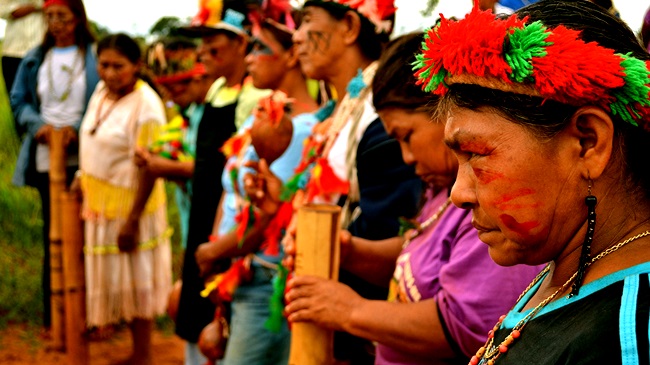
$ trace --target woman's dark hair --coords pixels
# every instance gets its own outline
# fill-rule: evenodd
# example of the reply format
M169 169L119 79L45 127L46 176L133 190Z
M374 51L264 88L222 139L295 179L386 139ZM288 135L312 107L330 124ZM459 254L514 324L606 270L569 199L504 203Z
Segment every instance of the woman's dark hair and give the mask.
M416 80L410 65L415 61L415 55L420 52L424 34L420 32L414 32L399 37L389 42L381 57L372 86L373 96L373 103L376 110L380 110L392 107L409 110L415 110L434 107L438 99L435 95L423 91L421 87L415 84Z
M443 113L453 105L473 110L487 108L513 122L524 126L534 135L541 139L550 139L562 130L578 108L550 100L488 89L475 85L452 84L442 100L442 105L439 111ZM581 31L581 39L586 42L596 42L601 46L611 49L620 54L629 54L637 59L649 60L650 56L626 24L619 19L611 15L603 8L588 1L544 0L520 9L516 14L521 18L529 15L529 22L540 21L551 29L559 25L563 25L568 28ZM633 126L610 113L615 126L614 144L619 158L623 163L627 189L635 193L644 193L646 198L650 197L650 171L647 167L647 159L650 143L650 134L642 128ZM583 56L588 58L589 54Z
M293 45L292 34L288 32L283 30L276 26L271 22L267 21L263 21L261 24L261 28L270 32L278 43L282 46L284 50L289 50Z
M131 63L135 64L142 60L142 50L137 42L127 34L123 33L119 33L106 36L99 41L97 47L97 55L99 56L104 50L114 50L116 51L128 59ZM144 81L156 91L161 96L159 88L149 74L140 70L136 76Z
M334 18L338 20L343 20L348 11L353 11L358 15L361 21L361 25L358 38L356 42L364 56L371 60L377 60L380 56L382 52L383 46L388 40L388 34L382 33L376 33L376 27L370 20L356 11L344 5L332 1L330 2L309 2L305 3L305 6L318 6L326 10Z
M142 56L142 52L138 43L129 36L123 33L118 33L116 34L108 35L99 41L97 48L97 54L100 55L105 50L115 50L124 56L134 64L139 62Z
M88 44L95 42L96 38L91 30L89 26L85 8L82 0L66 0L68 7L74 15L77 21L77 24L75 28L75 44L85 53ZM47 53L55 44L54 37L47 31L44 36L44 39L42 44L43 54Z

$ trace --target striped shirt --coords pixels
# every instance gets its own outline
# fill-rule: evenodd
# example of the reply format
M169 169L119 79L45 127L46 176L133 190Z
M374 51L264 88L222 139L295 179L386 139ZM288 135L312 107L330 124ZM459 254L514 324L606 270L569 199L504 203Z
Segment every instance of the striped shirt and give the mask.
M0 0L0 18L6 20L5 36L2 48L2 55L12 57L21 58L31 49L42 43L46 28L42 11L35 12L15 20L10 14L23 5L33 5L40 9L42 6L42 0Z

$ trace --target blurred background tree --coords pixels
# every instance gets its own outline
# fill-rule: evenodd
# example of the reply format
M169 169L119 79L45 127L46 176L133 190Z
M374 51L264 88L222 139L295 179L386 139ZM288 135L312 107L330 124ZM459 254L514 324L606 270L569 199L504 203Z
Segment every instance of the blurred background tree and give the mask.
M151 37L158 39L163 38L174 37L178 36L178 28L187 25L190 21L181 21L178 17L172 16L165 16L161 18L150 28L149 33Z

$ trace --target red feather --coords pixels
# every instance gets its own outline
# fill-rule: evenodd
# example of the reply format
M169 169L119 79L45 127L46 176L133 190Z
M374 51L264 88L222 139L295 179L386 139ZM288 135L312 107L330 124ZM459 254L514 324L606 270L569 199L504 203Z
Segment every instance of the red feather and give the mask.
M221 274L220 273L221 279L217 285L218 295L223 301L232 301L232 297L240 283L250 278L251 273L245 260L242 258L235 261L227 271Z
M261 247L264 251L264 253L271 256L275 256L279 255L279 249L280 241L283 233L289 225L293 215L293 207L291 203L283 203L265 230L265 240Z
M552 44L546 48L547 56L533 58L533 75L536 82L536 87L543 97L573 105L579 99L581 105L592 103L600 104L604 101L608 104L615 100L608 91L624 85L624 75L620 57L614 55L614 51L600 46L594 42L586 43L580 40L579 31L569 29L560 25L552 30L546 41ZM582 46L576 48L576 42ZM589 58L583 55L589 53Z
M347 194L349 190L349 182L340 179L334 172L325 158L319 158L316 163L316 165L312 170L312 174L306 188L308 195L308 200L312 200L314 197L319 196L329 197L333 194Z
M503 57L502 53L506 35L515 28L522 28L527 19L519 20L515 15L504 20L496 21L494 14L490 11L481 11L476 5L463 21L448 20L442 15L440 25L430 32L430 36L426 38L423 53L425 60L425 66L416 73L416 77L424 72L430 70L429 80L420 80L419 84L426 83L443 68L453 75L471 74L483 77L488 76L499 78L506 82L511 83L508 75L512 70ZM435 94L444 94L446 89L442 84L435 90Z

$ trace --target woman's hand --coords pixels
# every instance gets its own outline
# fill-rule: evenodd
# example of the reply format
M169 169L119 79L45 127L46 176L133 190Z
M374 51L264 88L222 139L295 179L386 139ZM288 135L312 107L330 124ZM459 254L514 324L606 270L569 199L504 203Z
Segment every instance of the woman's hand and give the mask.
M289 322L310 322L325 328L336 330L345 330L346 326L350 321L353 311L359 308L361 303L364 299L346 285L334 281L312 276L296 276L288 282L290 289L285 296L288 303L285 310Z
M247 174L244 178L244 186L246 193L256 207L260 209L265 214L269 216L275 215L278 210L281 203L280 198L283 185L282 181L270 171L269 167L265 160L261 159L259 163L253 162L248 162L246 166L255 170L258 174Z
M135 149L134 162L138 167L147 171L151 175L157 177L162 177L166 176L168 171L169 161L163 157L152 153L141 147Z
M81 177L79 176L80 170L75 174L75 175L71 184L69 188L69 192L75 195L80 202L83 198L83 193L81 183Z
M132 218L128 218L120 230L118 237L118 246L121 252L132 252L136 250L138 242L139 237L139 220Z
M199 245L195 253L196 261L199 269L199 273L201 277L205 277L212 273L213 263L219 258L214 256L214 249L217 242L207 242Z
M40 11L41 10L34 5L28 4L30 5L24 5L20 6L15 10L11 13L11 17L15 20L15 19L19 19L26 16L38 11Z
M74 128L70 126L67 126L61 129L61 130L63 134L63 144L64 148L75 147L78 143L78 136L77 132Z
M282 265L290 272L294 270L295 262L296 248L295 244L296 230L296 222L294 219L287 228L285 234L282 239L281 243L283 248L284 254L282 261Z
M134 164L140 168L146 168L149 162L150 156L151 158L151 154L147 149L140 147L136 147L134 157Z
M349 231L345 230L341 230L339 235L340 245L340 258L339 260L341 264L345 263L349 255L352 250L353 242L353 236Z
M51 135L53 128L50 124L45 124L41 127L40 127L34 136L34 138L37 142L41 144L45 144L49 145L50 141Z

